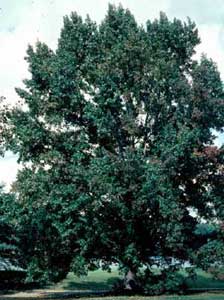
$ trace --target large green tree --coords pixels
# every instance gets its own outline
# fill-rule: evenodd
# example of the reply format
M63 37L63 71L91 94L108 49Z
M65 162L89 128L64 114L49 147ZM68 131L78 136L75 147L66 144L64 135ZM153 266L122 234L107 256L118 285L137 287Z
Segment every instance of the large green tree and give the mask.
M28 229L28 234L24 232L24 250L30 278L59 279L70 270L79 273L101 266L108 268L113 263L117 263L127 273L137 274L142 266L146 266L146 274L151 275L152 256L174 257L180 260L190 260L202 266L222 259L220 248L223 243L222 223L223 217L223 149L215 146L212 130L221 131L224 124L223 86L215 63L203 55L200 61L194 60L195 47L200 42L195 24L188 19L186 23L176 19L171 21L163 14L153 22L148 21L144 27L137 24L133 16L128 10L110 5L105 19L98 26L87 17L85 21L75 13L65 19L56 51L52 51L46 44L38 42L35 47L29 46L26 59L29 65L30 79L24 80L25 88L16 89L24 104L4 112L5 125L4 134L6 147L18 155L23 168L19 173L14 187L18 196L18 202L23 205L20 214L21 226ZM217 233L213 239L205 239L196 247L197 225L202 220L216 223ZM215 249L212 256L206 255Z

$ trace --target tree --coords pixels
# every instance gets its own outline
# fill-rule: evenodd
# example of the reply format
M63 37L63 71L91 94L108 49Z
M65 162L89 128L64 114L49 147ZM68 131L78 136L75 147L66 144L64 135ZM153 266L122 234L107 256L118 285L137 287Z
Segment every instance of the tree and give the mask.
M154 22L148 21L145 27L139 26L128 10L110 5L106 17L98 27L88 16L84 21L75 13L65 18L57 49L53 51L45 44L38 42L34 48L29 46L26 59L28 63L31 78L24 81L25 89L15 89L25 105L5 110L5 147L18 154L23 168L18 175L15 189L23 208L20 217L36 233L24 234L26 249L27 263L31 278L50 280L58 280L70 270L79 273L102 266L107 270L112 263L118 263L121 270L136 277L144 264L146 276L151 276L152 256L174 257L180 260L189 260L203 266L208 249L223 245L223 233L221 223L223 219L223 149L215 146L212 130L222 131L224 116L223 87L216 64L205 56L199 61L194 60L195 46L200 42L195 24L189 20L184 23L176 19L170 22L163 12ZM196 248L194 243L198 224L202 219L217 223L217 233L213 239L207 239ZM216 259L213 255L209 264Z
M10 217L11 212L10 212L9 208L11 208L11 204L15 199L14 195L12 193L8 193L4 192L3 186L0 186L0 259L5 258L15 261L17 259L18 247L18 242L14 228L12 220Z

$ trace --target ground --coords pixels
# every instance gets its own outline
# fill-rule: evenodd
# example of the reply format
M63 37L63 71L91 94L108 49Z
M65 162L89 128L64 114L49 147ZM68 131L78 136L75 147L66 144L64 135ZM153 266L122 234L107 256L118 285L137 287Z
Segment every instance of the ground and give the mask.
M129 296L115 297L81 297L81 300L224 300L224 293L202 293L198 294L185 296L172 295L166 296L157 296L147 297L139 296L135 296L127 297ZM31 294L29 295L20 293L22 294L14 295L1 296L1 300L33 300L52 299L52 295L41 293L37 294ZM59 300L63 300L67 298L67 296L61 296L58 294L56 299ZM76 296L72 298L68 298L71 300L75 300L79 297Z

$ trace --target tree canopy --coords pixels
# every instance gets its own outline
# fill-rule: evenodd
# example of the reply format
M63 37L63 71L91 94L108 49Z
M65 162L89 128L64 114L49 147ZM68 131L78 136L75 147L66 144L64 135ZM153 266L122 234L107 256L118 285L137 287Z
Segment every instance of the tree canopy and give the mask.
M151 274L152 256L171 257L181 260L188 260L197 265L204 266L222 259L224 202L223 197L223 147L214 146L213 129L221 133L224 123L224 113L223 86L216 64L204 55L199 61L194 59L195 48L200 41L195 24L189 19L185 22L175 19L171 21L162 12L157 20L147 22L145 26L139 26L130 11L110 5L104 20L98 25L88 17L84 20L75 13L65 17L57 48L54 52L46 44L39 42L33 47L28 47L26 60L29 66L30 78L23 81L26 87L16 89L24 104L4 111L4 134L5 148L18 154L19 162L24 166L19 172L14 186L20 206L19 219L24 239L22 245L30 278L45 280L59 280L70 270L80 274L100 266L108 269L112 263L117 263L124 272L131 271L136 274L145 265L145 274ZM197 243L197 227L201 220L216 224L216 234Z

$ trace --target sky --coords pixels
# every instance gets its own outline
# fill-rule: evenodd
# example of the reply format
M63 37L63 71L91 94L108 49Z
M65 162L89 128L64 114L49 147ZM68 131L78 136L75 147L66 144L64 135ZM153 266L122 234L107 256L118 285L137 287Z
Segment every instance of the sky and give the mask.
M34 45L38 40L44 42L54 50L57 45L57 40L59 36L63 21L63 16L68 15L73 11L84 17L88 14L94 20L99 23L105 15L107 10L108 0L5 0L0 0L0 96L6 97L6 101L12 104L16 102L18 98L15 92L15 87L22 87L22 80L29 76L27 65L24 59L28 44ZM158 17L160 11L165 12L169 18L178 18L184 21L188 16L195 22L198 28L201 43L197 48L196 58L200 58L201 53L205 53L217 63L222 79L224 79L224 0L123 0L115 1L109 1L109 2L118 5L120 2L125 8L129 8L140 24L144 24L148 19L153 19ZM19 166L16 161L18 159L11 153L6 153L5 157L0 159L0 181L6 184L7 190L15 179ZM224 140L223 136L217 137L217 144L221 145Z

